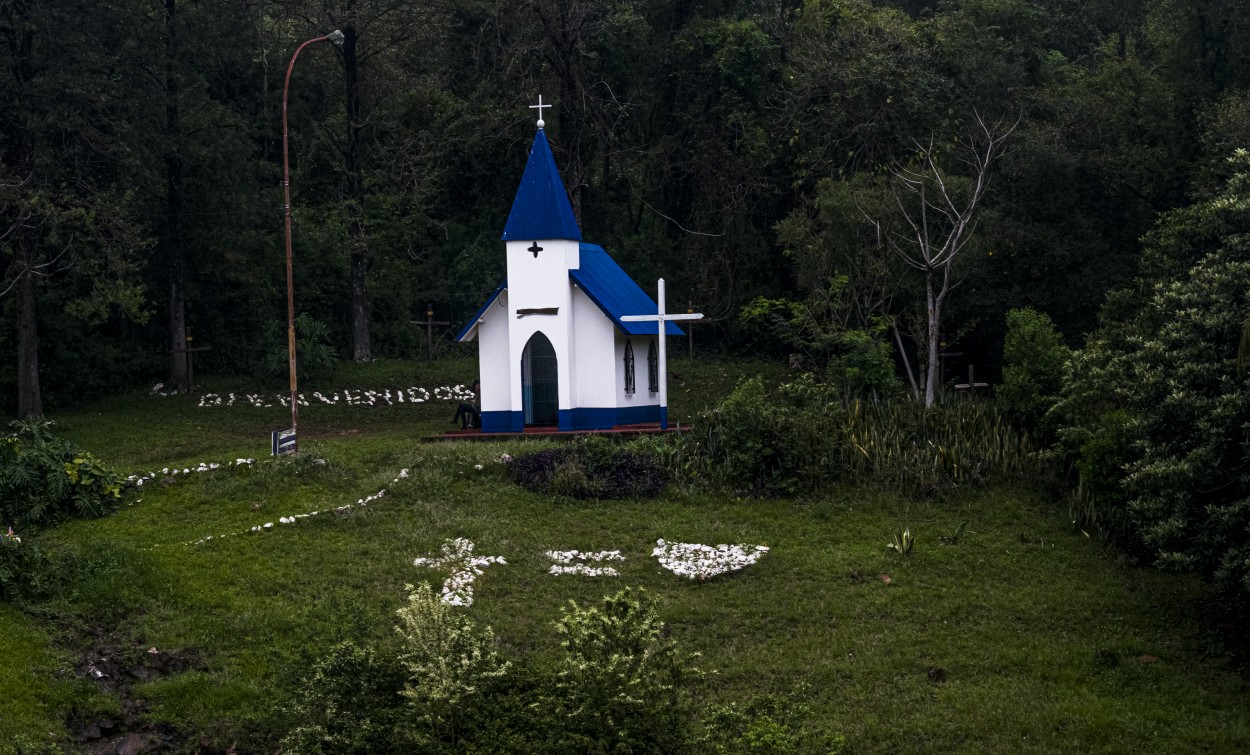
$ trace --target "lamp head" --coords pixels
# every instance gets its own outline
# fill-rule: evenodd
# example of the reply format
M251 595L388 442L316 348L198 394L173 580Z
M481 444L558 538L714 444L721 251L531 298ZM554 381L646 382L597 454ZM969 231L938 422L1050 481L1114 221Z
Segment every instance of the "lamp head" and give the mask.
M344 42L345 36L341 31L336 29L327 35L327 39L337 46L342 46Z

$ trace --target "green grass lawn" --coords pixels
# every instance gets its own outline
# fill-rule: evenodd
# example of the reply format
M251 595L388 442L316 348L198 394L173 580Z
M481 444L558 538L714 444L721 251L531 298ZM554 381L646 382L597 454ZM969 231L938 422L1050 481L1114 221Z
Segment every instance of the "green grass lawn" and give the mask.
M284 408L198 407L193 399L128 396L58 415L59 430L126 473L255 457L257 465L189 475L127 495L121 511L101 520L72 522L38 536L42 547L71 555L81 577L54 598L19 610L0 605L0 729L15 742L58 742L72 751L65 717L85 720L117 703L73 674L82 654L102 637L122 647L194 651L198 667L136 686L154 720L170 721L191 746L272 751L288 722L278 709L317 656L339 639L389 643L406 582L440 583L444 575L411 564L450 538L468 537L482 554L505 556L509 564L489 566L477 582L471 616L493 627L507 652L545 658L559 651L552 624L569 600L587 605L627 585L642 586L659 598L661 614L683 649L701 654L700 699L727 703L776 693L808 706L808 727L844 735L852 752L1250 752L1250 700L1245 681L1203 615L1214 596L1197 582L1130 567L1074 529L1060 510L1034 489L1011 487L963 491L940 500L917 501L886 491L839 486L803 500L746 500L699 491L672 491L660 500L581 502L535 495L508 483L498 457L537 446L521 443L426 444L420 438L448 428L453 403L378 407L312 406L302 411L303 452L293 460L268 461L268 430L284 426ZM705 583L687 582L659 568L649 551L659 537L672 541L767 544L771 550L758 564ZM472 382L472 363L445 359L432 366L394 361L347 368L324 387L370 389ZM780 375L774 367L710 362L673 383L673 415L683 421L727 392L742 372ZM550 576L544 549L622 550L619 579ZM910 526L918 541L910 559L891 553L884 545L900 526ZM966 520L968 528L955 546L939 542ZM282 526L278 518L313 511L321 514ZM361 507L356 500L384 489L386 495Z

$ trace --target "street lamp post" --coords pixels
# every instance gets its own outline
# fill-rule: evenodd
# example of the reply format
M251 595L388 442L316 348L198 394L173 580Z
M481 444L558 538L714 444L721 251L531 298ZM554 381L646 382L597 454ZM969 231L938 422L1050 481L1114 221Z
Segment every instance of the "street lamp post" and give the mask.
M292 71L299 53L310 44L322 41L328 41L341 46L344 40L344 34L339 30L335 30L329 34L305 41L295 50L290 61L285 79L282 102L283 174L287 299L291 426L291 436L297 438L298 409L293 284L291 214L288 143L288 125L287 108L289 87Z

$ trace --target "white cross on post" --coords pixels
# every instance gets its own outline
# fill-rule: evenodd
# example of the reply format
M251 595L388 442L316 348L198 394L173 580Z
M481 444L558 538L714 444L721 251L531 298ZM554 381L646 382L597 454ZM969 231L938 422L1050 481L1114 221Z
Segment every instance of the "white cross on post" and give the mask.
M541 130L545 128L545 122L543 119L543 109L553 107L549 104L545 105L542 102L542 97L540 93L538 96L538 104L536 105L529 106L530 109L537 109L538 113L537 128Z
M627 322L656 322L658 327L658 370L661 429L668 430L668 425L666 338L666 321L699 320L703 318L703 314L683 314L667 315L665 309L665 281L661 277L658 281L658 297L657 313L653 315L639 315L621 316L621 320Z

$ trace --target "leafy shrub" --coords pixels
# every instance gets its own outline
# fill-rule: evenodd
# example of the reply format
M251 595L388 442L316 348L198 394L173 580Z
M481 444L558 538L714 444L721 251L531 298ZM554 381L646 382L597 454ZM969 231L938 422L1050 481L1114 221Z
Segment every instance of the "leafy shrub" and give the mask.
M898 378L891 345L880 338L880 328L872 332L861 330L846 330L838 340L839 350L829 359L828 372L830 383L841 388L846 396L887 398L899 392L901 384Z
M508 465L508 472L514 482L534 492L563 495L580 499L652 498L661 493L667 482L661 462L644 448L630 449L600 438L587 438L561 447L517 455Z
M759 695L744 705L710 705L702 718L702 732L698 743L700 751L716 753L768 753L772 755L786 755L792 753L823 753L834 755L845 750L845 739L840 735L807 729L802 722L812 720L810 706L794 701L804 697L807 689L800 689L798 694L789 696L775 695Z
M409 674L401 694L408 700L412 721L411 736L421 747L443 746L455 747L472 732L473 711L489 703L490 686L508 673L510 664L498 655L492 630L488 627L480 627L463 613L440 599L427 584L409 588L408 603L397 612L400 624L397 630L405 643L400 662Z
M794 382L782 385L770 396L759 377L744 381L715 409L701 415L688 437L689 456L700 461L695 470L713 481L747 494L764 495L785 494L818 487L822 481L836 478L838 441L836 433L842 404L832 389L818 384L805 374Z
M1007 332L1004 347L1004 363L1002 383L996 390L997 399L1007 415L1031 431L1043 430L1043 417L1058 400L1062 386L1065 362L1071 355L1049 317L1032 309L1012 309L1007 315Z
M1130 547L1142 549L1158 566L1208 575L1245 595L1250 592L1250 482L1250 377L1237 368L1237 348L1250 298L1250 239L1244 231L1250 212L1250 154L1241 151L1234 162L1237 172L1216 198L1167 214L1146 240L1142 274L1132 288L1110 297L1099 328L1072 361L1060 404L1055 407L1062 450L1080 476L1080 488L1091 497L1095 517Z
M1134 443L1133 423L1127 412L1118 409L1109 411L1094 419L1088 426L1089 432L1080 447L1075 465L1078 473L1078 489L1075 493L1076 499L1091 504L1074 517L1081 525L1099 532L1105 540L1115 538L1123 545L1132 547L1136 540L1124 506L1098 506L1099 502L1126 501L1125 470L1129 462L1137 458Z
M886 397L896 392L901 387L887 334L891 325L886 318L869 316L866 320L858 316L857 288L848 275L836 274L823 279L812 279L805 282L806 296L802 301L757 297L740 310L739 321L746 348L753 353L777 353L779 345L809 357L817 371L823 370L831 383L849 396ZM793 216L778 227L782 236L793 238L803 225L791 223ZM856 321L860 327L850 327ZM798 246L809 246L805 241Z
M336 366L338 359L330 330L325 324L306 314L300 314L295 319L297 369L301 376L312 377L326 374ZM260 366L262 374L277 376L289 374L289 349L287 327L283 324L270 323L266 328L263 340L263 350Z
M301 685L294 702L284 708L295 724L282 743L285 750L301 753L444 752L680 752L696 722L683 685L695 675L689 659L679 656L649 597L631 589L604 599L601 608L567 610L555 626L567 654L553 665L535 666L525 658L506 660L499 655L491 628L476 625L463 611L445 603L426 585L410 590L407 603L398 611L400 648L373 651L346 641L331 648Z
M990 478L1039 477L1045 470L1027 439L986 403L967 400L950 401L927 409L911 400L843 402L837 392L805 376L768 394L759 378L743 382L717 409L704 414L687 438L685 455L695 473L739 491L755 494L785 494L817 489L828 480L846 479L887 485L924 494L964 485L980 485Z
M303 683L293 703L285 712L300 723L283 740L283 750L294 753L358 753L393 752L403 747L398 735L400 724L408 717L401 695L407 676L397 656L380 652L346 641L331 647Z
M38 421L13 422L14 433L0 439L0 522L26 529L34 526L52 524L70 517L96 517L105 515L114 509L120 494L121 478L102 464L97 458L65 440L54 437L49 430L50 423Z
M690 660L679 655L655 609L654 600L643 591L628 589L604 599L600 608L582 609L572 602L556 626L567 654L556 670L554 682L544 705L552 711L558 739L554 746L558 751L580 753L641 752L680 752L686 744L693 710L682 691L685 683L695 672Z
M49 560L29 539L25 542L13 534L11 529L6 532L0 532L0 602L19 602L26 598L33 597L44 593L49 586L52 572Z

